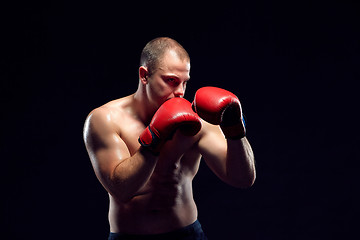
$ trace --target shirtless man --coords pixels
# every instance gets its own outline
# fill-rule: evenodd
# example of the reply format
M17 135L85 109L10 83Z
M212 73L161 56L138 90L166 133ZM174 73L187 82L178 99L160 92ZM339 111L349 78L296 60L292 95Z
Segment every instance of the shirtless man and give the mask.
M202 157L213 172L223 181L235 187L244 188L251 187L255 180L254 156L250 145L246 137L240 102L234 94L220 88L206 87L199 89L192 104L183 98L190 75L190 59L185 49L175 40L168 38L156 38L148 43L142 51L139 72L139 82L137 91L133 94L110 102L92 111L86 120L84 128L84 141L96 175L100 182L109 193L110 203L109 209L110 239L206 239L197 218L197 208L193 198L192 181L197 172Z

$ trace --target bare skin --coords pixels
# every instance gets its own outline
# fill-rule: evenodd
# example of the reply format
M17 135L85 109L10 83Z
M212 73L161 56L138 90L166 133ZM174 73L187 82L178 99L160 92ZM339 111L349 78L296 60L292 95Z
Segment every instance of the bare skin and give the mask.
M170 50L165 55L161 64L156 72L150 75L145 66L139 67L139 86L137 91L131 95L108 103L92 111L87 118L84 129L84 140L97 177L109 194L110 202L109 215L110 231L134 234L154 234L168 232L192 224L197 218L197 208L193 198L192 181L198 170L201 156L220 179L233 186L244 188L251 186L255 179L255 170L253 153L250 145L246 138L235 140L225 140L220 128L203 121L201 131L196 135L192 137L185 136L178 132L162 147L160 155L156 156L141 147L137 140L139 136L149 123L156 110L167 99L175 97L183 97L189 77L190 65L188 61L179 59L175 53Z

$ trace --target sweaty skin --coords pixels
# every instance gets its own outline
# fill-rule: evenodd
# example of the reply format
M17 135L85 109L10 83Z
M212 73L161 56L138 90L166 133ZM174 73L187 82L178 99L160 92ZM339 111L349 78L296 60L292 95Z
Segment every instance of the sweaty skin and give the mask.
M200 161L200 154L196 144L199 139L199 134L193 137L187 137L178 132L174 136L172 140L168 141L163 147L151 176L147 183L136 192L131 200L124 202L118 200L110 194L110 209L109 213L110 231L142 234L166 232L191 224L197 219L197 210L192 193L192 181L198 169ZM132 156L139 148L138 137L146 126L133 115L132 105L133 96L129 96L124 98L111 102L103 106L104 110L103 112L112 124L115 132L119 135Z
M253 153L246 137L236 140L226 140L219 126L202 121L202 128L199 133L191 137L182 135L178 130L163 146L159 156L155 156L139 145L138 137L150 122L152 117L161 104L168 99L175 97L183 97L189 77L190 65L188 61L179 59L175 53L170 50L165 55L161 64L155 73L149 75L145 66L139 67L139 88L134 94L110 102L92 111L85 122L84 131L84 141L96 175L109 194L110 201L109 212L110 231L133 234L154 234L167 232L184 227L193 223L197 218L197 208L193 198L192 181L197 172L202 157L213 172L223 181L233 186L244 188L249 187L255 182L255 170Z

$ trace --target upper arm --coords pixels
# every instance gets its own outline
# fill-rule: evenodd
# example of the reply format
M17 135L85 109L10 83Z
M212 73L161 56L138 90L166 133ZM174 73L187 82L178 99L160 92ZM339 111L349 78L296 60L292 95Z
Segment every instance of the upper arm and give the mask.
M126 145L120 136L112 121L110 113L105 109L97 109L90 113L86 120L84 128L84 141L96 175L105 188L109 190L112 175L117 165L124 159L130 157L129 151Z

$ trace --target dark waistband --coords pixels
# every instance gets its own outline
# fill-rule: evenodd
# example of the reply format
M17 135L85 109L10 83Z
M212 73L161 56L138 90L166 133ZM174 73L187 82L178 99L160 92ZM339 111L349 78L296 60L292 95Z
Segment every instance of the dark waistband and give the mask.
M177 237L185 236L190 235L194 233L202 232L203 231L200 223L197 219L195 222L185 227L166 233L157 234L141 235L126 234L120 233L114 233L110 232L110 236L109 239L124 239L122 238L131 239L142 239L146 240L157 239L171 239Z

